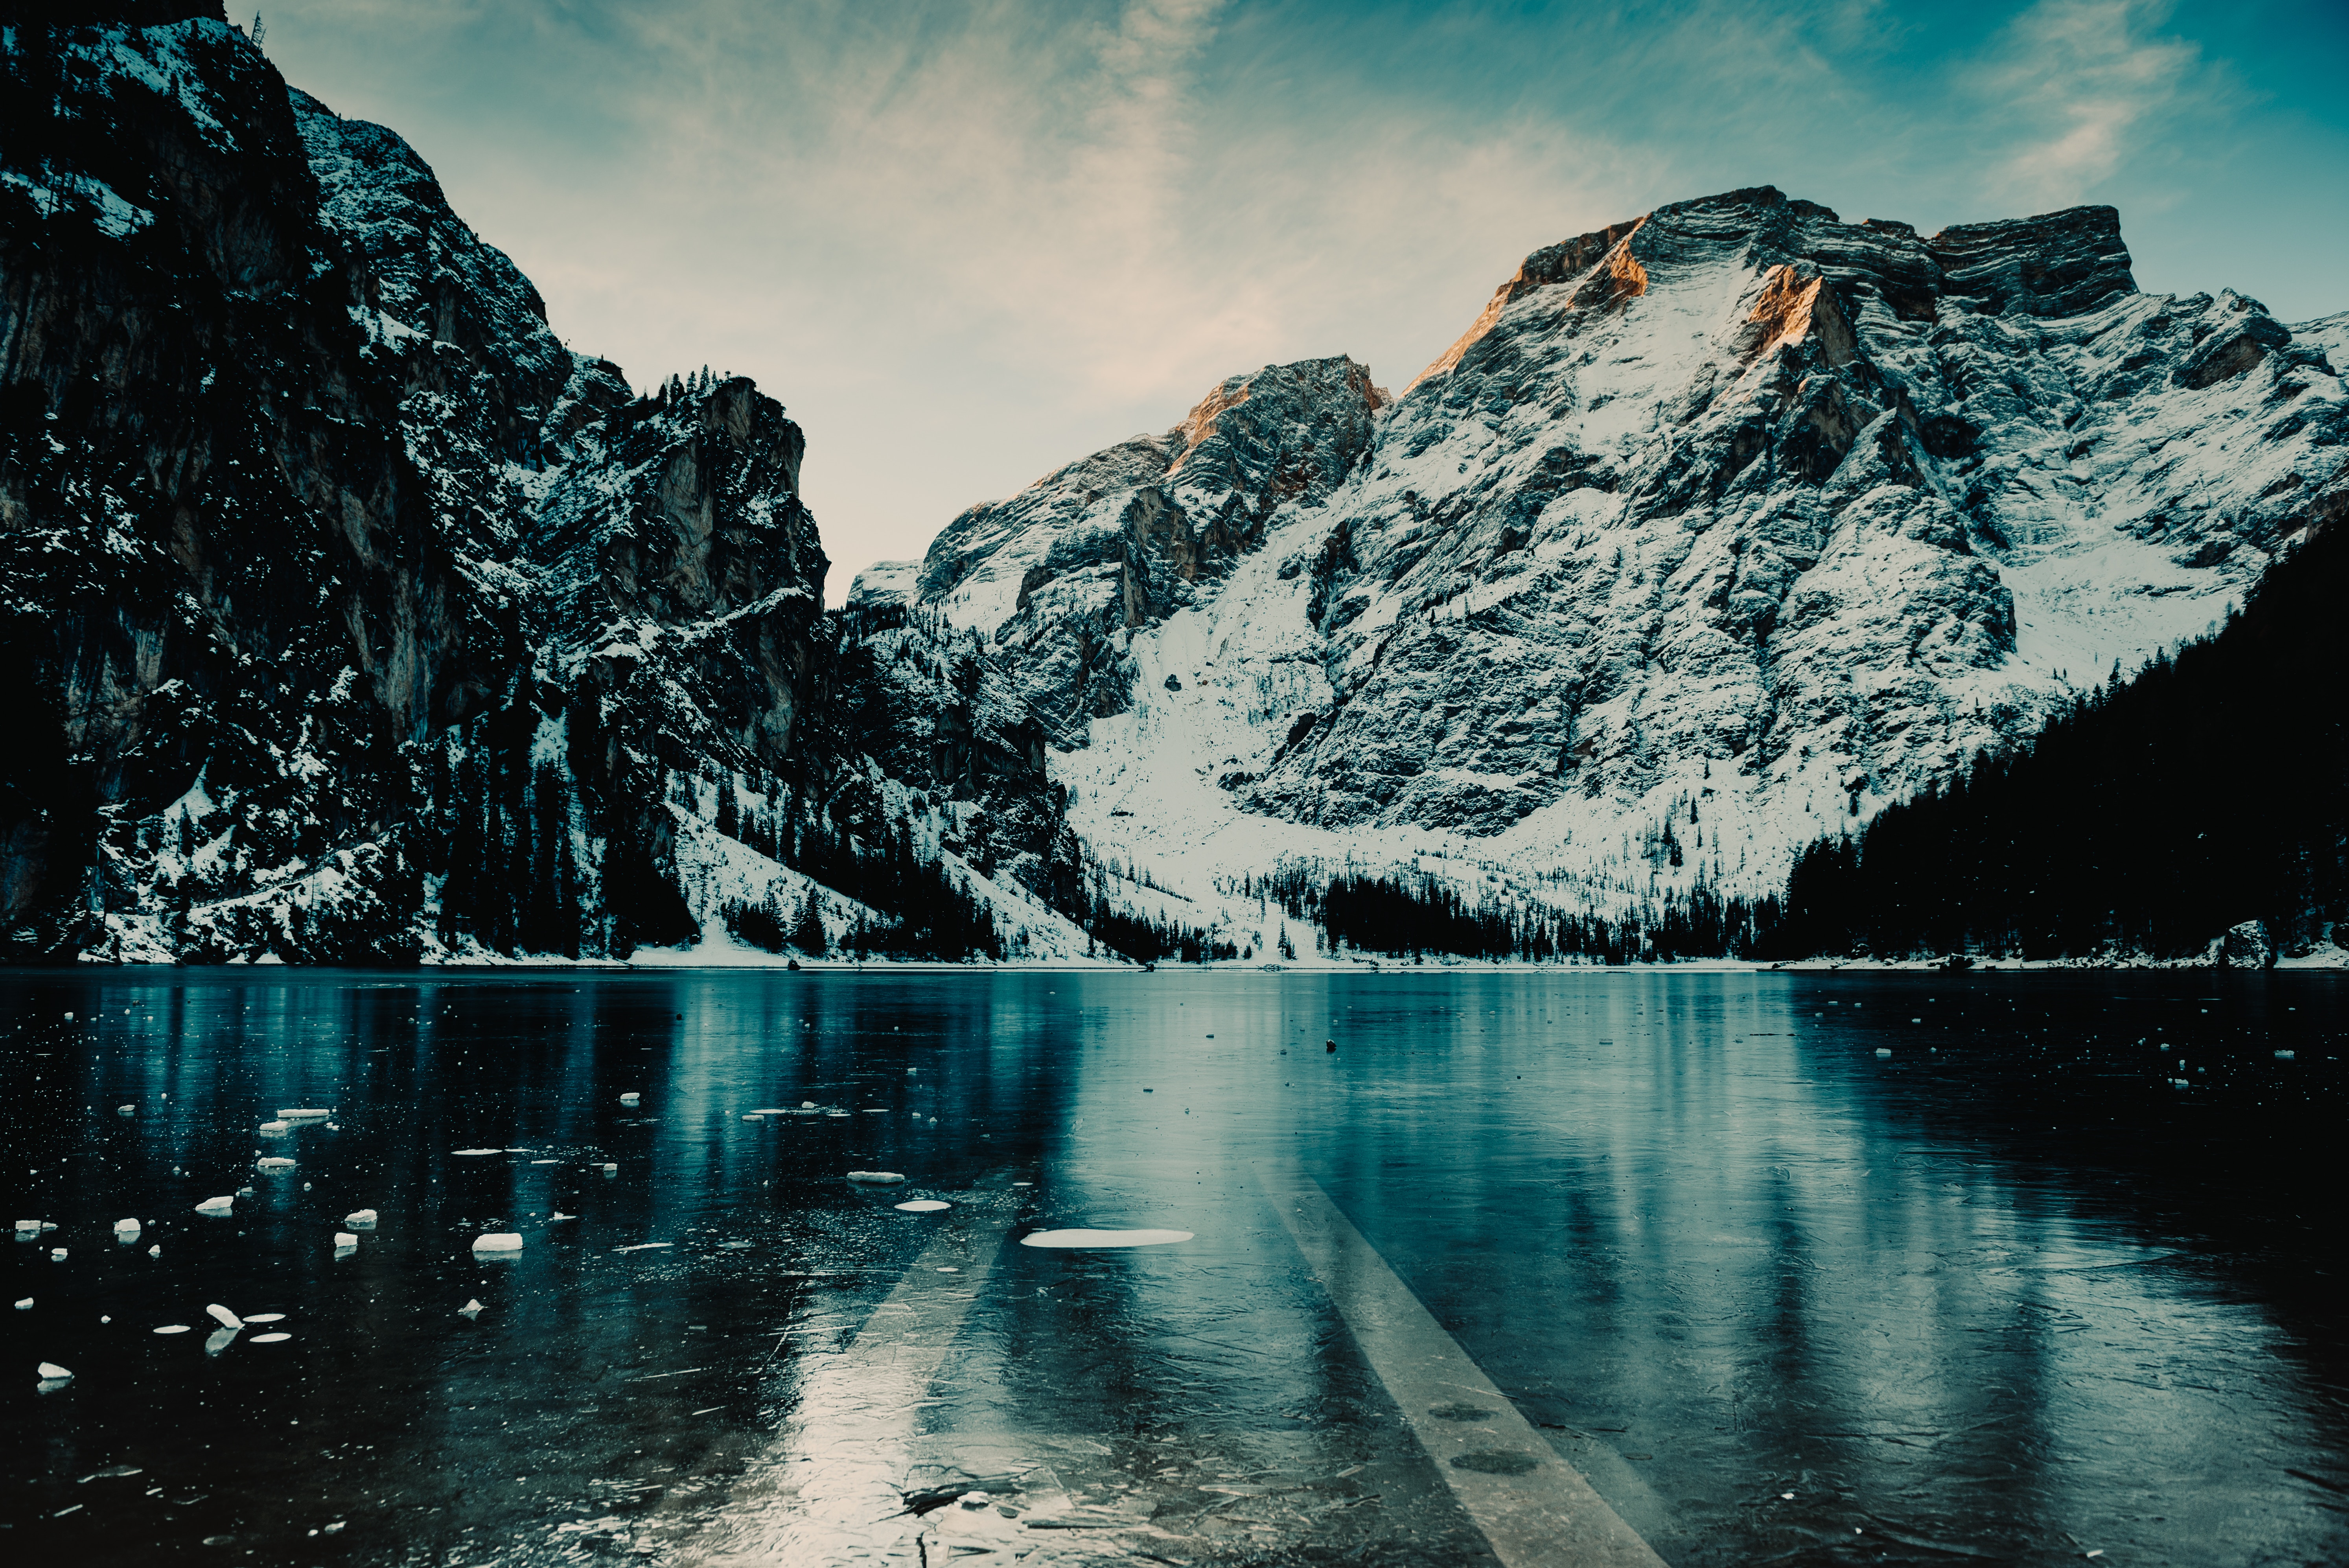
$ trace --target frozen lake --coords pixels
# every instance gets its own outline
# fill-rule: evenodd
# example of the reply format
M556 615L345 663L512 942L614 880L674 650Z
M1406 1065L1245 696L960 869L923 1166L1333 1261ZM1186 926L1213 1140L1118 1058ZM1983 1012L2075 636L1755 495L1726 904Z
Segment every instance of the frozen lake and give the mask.
M1544 1510L1567 1509L1592 1560L1672 1563L2292 1563L2349 1560L2349 1396L2339 1217L2344 983L2324 975L2136 974L1872 975L1423 970L1369 975L658 973L440 975L165 970L0 975L0 1184L20 1228L8 1256L12 1363L0 1429L0 1538L19 1562L258 1563L1565 1562ZM1138 1246L1018 1244L1034 1232L1188 1232ZM519 1253L476 1253L486 1233L518 1234Z

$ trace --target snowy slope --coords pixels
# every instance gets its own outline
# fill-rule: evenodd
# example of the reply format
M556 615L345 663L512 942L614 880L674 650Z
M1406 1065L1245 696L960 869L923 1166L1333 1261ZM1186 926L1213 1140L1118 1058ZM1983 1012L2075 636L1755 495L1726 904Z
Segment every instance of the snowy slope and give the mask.
M2089 208L1922 237L1897 222L1854 223L1764 188L1679 204L1534 254L1455 346L1390 407L1347 361L1275 368L1225 385L1167 437L1138 437L956 521L929 552L919 602L998 647L1061 750L1051 762L1089 851L1224 911L1237 931L1254 916L1217 891L1287 860L1378 867L1431 850L1466 882L1491 876L1559 906L1624 910L1694 885L1756 894L1779 885L1793 850L2031 732L2057 704L2209 625L2309 525L2344 508L2341 318L2292 332L2244 297L2138 294L2111 209ZM1324 459L1313 483L1185 487L1173 457L1247 384L1303 389L1249 433L1258 476L1303 453ZM1221 552L1192 543L1237 503L1249 527Z

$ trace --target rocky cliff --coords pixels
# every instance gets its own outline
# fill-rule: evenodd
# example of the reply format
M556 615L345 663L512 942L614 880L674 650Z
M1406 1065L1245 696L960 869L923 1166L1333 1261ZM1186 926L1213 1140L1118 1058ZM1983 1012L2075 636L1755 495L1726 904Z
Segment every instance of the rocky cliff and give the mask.
M639 398L614 366L566 351L527 279L450 211L430 170L399 138L295 92L216 5L149 2L95 26L7 26L0 161L0 652L15 743L0 787L0 926L13 956L387 961L542 954L590 957L706 942L810 949L905 926L909 900L975 912L931 944L1068 944L1073 934L1017 886L1002 893L939 847L948 814L836 744L862 688L836 678L839 631L821 613L826 560L797 489L804 439L781 407L746 380L699 373ZM1021 830L1048 843L1060 824L1040 817ZM1040 771L1021 793L1050 804Z
M1391 403L1347 360L1272 367L1226 382L1166 436L1139 436L952 523L915 573L882 573L869 586L985 637L1062 753L1052 764L1085 841L1257 948L1268 939L1247 882L1282 863L1435 869L1526 904L1639 913L1701 887L1758 895L1781 885L1792 851L2026 736L2073 696L2206 626L2303 535L2349 507L2337 319L2293 330L2242 295L2154 296L2136 290L2115 211L2094 207L1923 235L1899 222L1856 222L1764 188L1680 203L1534 253L1453 346Z

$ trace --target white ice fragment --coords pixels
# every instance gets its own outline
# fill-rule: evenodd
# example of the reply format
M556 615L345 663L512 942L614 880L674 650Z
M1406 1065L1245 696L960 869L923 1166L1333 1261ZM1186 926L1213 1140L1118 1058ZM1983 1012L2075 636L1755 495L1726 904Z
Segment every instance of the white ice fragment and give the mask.
M631 1253L642 1250L660 1250L673 1247L674 1243L664 1242L657 1242L625 1245L613 1249L616 1253Z
M160 1258L161 1249L159 1243L149 1247L149 1255L152 1258Z
M373 1209L361 1209L347 1214L344 1222L355 1229L372 1228L378 1222L378 1212Z
M603 1173L608 1177L616 1175L618 1169L617 1163L606 1162L601 1168Z
M479 1157L493 1155L503 1152L502 1148L468 1148L453 1150L452 1155L459 1157Z
M204 1344L204 1349L207 1356L217 1357L232 1345L241 1333L240 1329L222 1327L215 1330L208 1336Z
M226 1216L233 1212L233 1199L228 1196L218 1196L204 1200L196 1206L196 1212L210 1216Z
M483 1304L477 1299L471 1299L464 1305L458 1309L459 1314L474 1320L485 1309Z
M512 1233L485 1233L477 1238L471 1249L477 1253L510 1253L521 1251L523 1243L522 1235Z
M123 1116L131 1116L135 1115L137 1108L135 1103L129 1103L117 1107L118 1114Z
M266 1137L281 1137L290 1133L291 1123L282 1119L263 1122L258 1129L260 1135Z
M1120 1230L1065 1229L1038 1232L1022 1238L1021 1244L1030 1247L1080 1249L1125 1248L1174 1243L1194 1239L1194 1233L1171 1230Z
M2280 1060L2292 1060L2296 1059L2296 1051L2292 1049L2275 1049L2273 1053L2273 1058Z
M894 1205L897 1210L912 1212L935 1212L948 1209L951 1205L946 1202L936 1200L914 1200Z
M568 1221L577 1217L559 1211L553 1213L550 1217L550 1222Z
M623 1092L619 1097L619 1102L625 1106L636 1106L640 1104L641 1099L640 1093L634 1091Z
M335 1233L334 1243L336 1249L357 1248L359 1239L356 1233L349 1232L338 1232Z
M789 1113L782 1108L757 1108L748 1114L759 1117L765 1117L783 1115Z
M800 1109L805 1110L811 1110L818 1109L816 1102L810 1100L802 1100Z
M67 1260L68 1255L68 1249L59 1247L51 1249L50 1256L53 1262L63 1262Z
M20 1219L15 1222L15 1230L18 1234L30 1233L37 1234L42 1228L43 1222L36 1219L27 1220Z
M281 1109L276 1113L278 1118L289 1120L305 1119L324 1119L332 1115L332 1109Z
M296 1162L294 1159L283 1157L264 1157L257 1161L258 1168L266 1171L281 1170L293 1168Z
M152 1332L157 1335L165 1336L176 1335L190 1332L190 1326L179 1324L158 1326Z
M248 1325L256 1324L274 1324L284 1320L286 1315L279 1312L265 1312L244 1315L243 1322Z
M267 1344L288 1340L291 1336L289 1333L279 1331L255 1336L252 1343Z
M223 1327L233 1329L243 1326L243 1319L235 1313L219 1304L211 1304L205 1309L206 1313Z
M34 1298L29 1296L17 1300L15 1304L16 1309L20 1311L30 1310L34 1305Z
M43 1379L70 1379L74 1375L71 1371L57 1364L44 1361L38 1365L38 1375Z
M119 1243L128 1244L135 1243L141 1232L141 1223L135 1218L126 1218L116 1222L112 1231Z
M901 1183L906 1180L905 1174L888 1171L852 1171L846 1173L846 1179L852 1181L874 1184L885 1184Z
M73 1011L66 1011L63 1016L65 1020L70 1021L74 1019L76 1016Z
M1878 1057L1889 1057L1893 1053L1889 1047L1877 1047L1874 1054Z

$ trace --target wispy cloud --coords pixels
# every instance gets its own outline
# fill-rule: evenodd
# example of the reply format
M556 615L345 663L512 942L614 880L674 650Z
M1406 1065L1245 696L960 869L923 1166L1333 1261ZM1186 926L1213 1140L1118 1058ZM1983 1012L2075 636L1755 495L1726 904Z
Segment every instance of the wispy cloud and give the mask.
M1980 80L1981 91L2021 139L1990 167L1988 194L2044 207L2081 201L2133 157L2148 150L2175 119L2216 107L2227 91L2224 76L2209 66L2194 41L2161 31L2168 7L2141 0L2044 0L2016 17Z
M292 79L416 139L461 211L540 284L559 333L624 365L641 382L702 363L754 375L809 427L808 494L842 566L917 553L955 511L1137 429L1164 428L1221 377L1269 362L1349 351L1396 383L1442 351L1526 252L1671 200L1765 181L1850 212L1935 223L2038 211L2093 195L2128 202L2132 218L2195 178L2178 148L2207 145L2241 98L2228 63L2151 0L2039 0L2001 12L1948 0L1658 0L1632 7L1507 0L271 0L271 47Z

